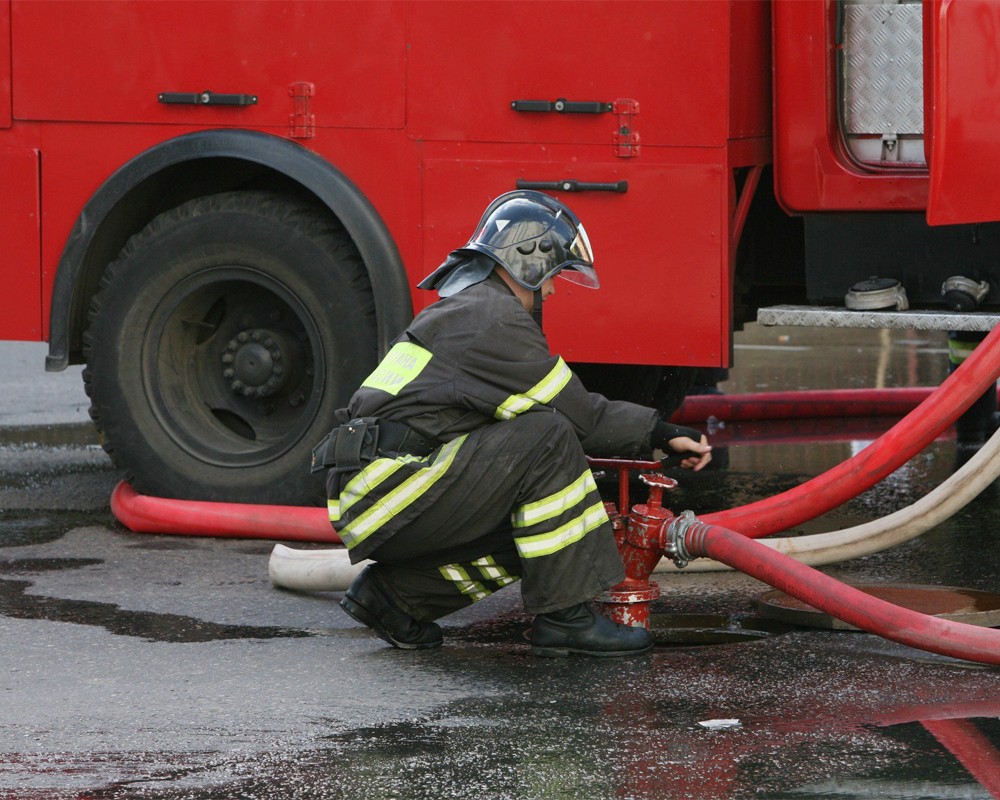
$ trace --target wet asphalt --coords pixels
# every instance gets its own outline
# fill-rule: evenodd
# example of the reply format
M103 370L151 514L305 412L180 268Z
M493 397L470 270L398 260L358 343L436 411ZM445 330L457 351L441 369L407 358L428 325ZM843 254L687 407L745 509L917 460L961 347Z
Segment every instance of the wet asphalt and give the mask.
M0 355L9 376L0 430L0 798L871 798L1000 798L1000 669L925 653L865 633L783 624L760 614L755 602L769 587L736 573L664 574L653 615L659 646L649 655L627 660L534 659L523 637L530 624L514 586L445 621L445 647L429 652L399 652L386 646L338 609L338 593L295 593L270 586L266 565L273 541L134 534L115 522L107 502L119 478L93 436L78 375L44 375L40 345L2 345ZM737 340L737 366L721 386L727 392L937 384L945 371L943 335L855 331L839 333L753 328ZM700 475L683 474L667 505L706 513L777 494L848 458L895 421L866 419L790 426L711 421L717 464ZM996 523L1000 489L994 484L963 510L916 541L822 571L849 582L955 586L995 592L1000 568ZM912 503L949 476L970 452L946 435L876 487L797 531L807 533L856 525Z

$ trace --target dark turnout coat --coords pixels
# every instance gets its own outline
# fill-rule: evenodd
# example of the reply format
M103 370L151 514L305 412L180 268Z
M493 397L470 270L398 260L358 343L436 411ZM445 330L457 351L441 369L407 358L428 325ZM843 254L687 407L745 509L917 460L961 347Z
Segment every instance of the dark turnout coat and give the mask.
M414 614L426 618L453 610L520 576L528 610L543 611L588 599L621 579L622 571L605 510L583 455L635 457L651 451L649 439L656 417L655 410L588 392L560 356L552 355L540 329L506 285L496 276L437 302L420 313L341 413L343 419L374 418L403 423L436 445L432 453L382 452L358 471L328 480L330 517L355 561L369 557L396 567L400 584L406 584L414 569L458 586L462 600L451 605L439 596L434 612L421 613L433 586L418 579L419 589L398 592Z

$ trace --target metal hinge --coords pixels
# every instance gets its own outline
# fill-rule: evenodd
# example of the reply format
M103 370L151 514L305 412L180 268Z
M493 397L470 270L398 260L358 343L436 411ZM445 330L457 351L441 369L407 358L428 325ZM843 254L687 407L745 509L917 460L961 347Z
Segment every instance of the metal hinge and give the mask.
M293 100L293 111L289 119L290 133L291 138L313 138L315 134L315 115L310 111L311 99L315 93L315 87L313 83L307 82L295 82L289 85L289 94Z
M623 158L638 157L640 150L640 135L634 128L634 118L639 112L639 102L631 99L617 99L613 105L613 113L617 115L618 126L614 136L614 155Z

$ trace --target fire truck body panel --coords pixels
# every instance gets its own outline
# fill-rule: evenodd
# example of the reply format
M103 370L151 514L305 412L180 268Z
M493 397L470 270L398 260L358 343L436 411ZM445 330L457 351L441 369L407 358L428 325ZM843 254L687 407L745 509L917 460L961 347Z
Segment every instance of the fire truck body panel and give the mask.
M825 211L919 211L926 207L928 178L922 165L907 169L865 169L848 152L838 122L840 118L836 59L837 21L834 4L823 2L776 2L774 6L774 134L775 192L783 207L794 213Z
M11 77L8 71L0 69L0 128L10 127L12 120L11 97ZM10 24L10 17L9 6L0 3L0 65L10 63L11 47Z
M597 244L601 290L596 292L562 281L557 285L558 300L545 305L545 324L554 348L573 361L605 360L620 363L669 363L690 366L718 364L728 359L729 296L718 288L728 281L729 223L725 210L729 207L730 175L716 159L725 158L725 152L693 148L683 151L690 163L679 163L680 154L673 148L668 163L656 164L653 149L644 150L643 163L624 166L611 162L602 148L594 148L589 159L584 148L547 147L545 162L524 146L461 146L461 156L445 145L430 148L424 164L425 252L445 253L469 235L456 210L486 205L490 192L482 187L500 185L512 175L528 179L606 181L628 180L629 190L624 196L603 192L571 197L573 208L586 222L592 240L618 251L618 258L605 258ZM664 313L669 304L685 305L684 296L697 306L698 314ZM651 218L642 198L657 197L656 216ZM609 303L606 295L629 298L627 306ZM673 188L666 197L658 196L665 184ZM643 319L641 330L632 326L631 319ZM650 225L656 225L659 235L650 236ZM678 273L686 276L682 282L673 282Z
M0 337L50 341L49 369L88 361L87 382L98 424L141 489L173 496L299 502L304 495L281 490L342 401L416 311L435 298L412 287L468 238L482 208L503 191L532 187L561 196L586 221L603 287L595 293L561 281L544 323L553 348L575 363L593 389L673 410L698 367L728 367L733 329L774 298L838 302L854 281L889 266L924 300L934 303L949 253L984 276L1000 249L1000 230L925 224L995 220L996 193L981 191L984 163L992 163L990 82L962 80L990 57L975 22L998 15L978 0L891 4L774 0L665 0L661 2L255 2L128 0L0 0L0 178L6 199L0 229L7 253ZM900 66L886 91L879 58ZM871 51L872 33L892 29L892 39ZM883 109L885 93L904 99ZM996 278L988 302L1000 302Z
M769 37L767 6L761 3L681 2L658 4L653 12L644 3L594 2L581 7L530 1L491 6L476 3L420 2L409 16L408 91L407 127L412 136L424 140L584 144L605 145L611 140L607 113L510 112L515 100L554 100L611 102L619 98L639 98L641 109L635 121L643 147L725 147L730 139L769 135L770 114L767 96L769 57L760 46Z
M1000 7L989 0L930 0L926 2L864 3L780 2L774 3L775 192L786 209L795 212L924 211L930 225L994 222L1000 219L1000 194L982 189L990 183L987 165L998 163L998 111L995 69L996 30L1000 30ZM877 156L880 139L882 148L897 151L889 158Z
M12 7L14 47L12 70L18 90L14 99L14 118L78 122L248 127L258 129L274 127L287 130L292 106L288 88L298 80L315 84L319 126L372 129L402 129L405 123L405 71L404 6L398 3L366 2L263 2L243 3L191 0L136 2L129 0L14 0ZM204 104L196 97L205 92L253 97L234 116L232 106ZM164 103L163 93L195 95L190 102Z
M927 211L928 221L934 225L993 222L1000 218L1000 177L996 173L1000 158L1000 59L997 46L1000 35L1000 5L980 0L935 0L930 6L932 22L929 45L930 127L932 134L929 197Z
M598 243L605 291L580 301L594 320L585 329L559 321L580 318L563 307L551 311L553 344L580 361L714 365L728 363L730 224L720 210L732 206L732 169L768 160L767 53L745 33L767 36L766 3L667 3L655 25L635 7L612 3L567 15L563 4L504 4L499 14L482 4L426 3L257 3L238 12L234 3L78 2L13 4L15 118L44 121L47 197L43 248L51 265L88 199L108 177L158 142L215 126L250 128L286 138L296 106L288 87L297 82L313 84L308 107L314 118L314 135L299 140L345 174L377 208L400 252L412 283L435 266L447 251L468 237L476 209L518 181L628 183L628 193L588 193L572 198ZM622 157L613 149L618 113L513 112L511 101L543 98L611 102L634 95L651 98L634 118L642 156ZM708 299L697 324L660 314L654 290L637 307L633 286L664 284L691 270L686 290ZM422 157L435 141L463 163L483 162L474 186L420 192L419 180L444 173ZM164 91L249 95L257 101L244 106L165 104L156 99ZM645 341L622 342L616 331L623 314L647 312L653 317ZM525 15L556 20L567 49L552 46L551 25L524 26ZM50 296L55 269L45 268L41 293ZM513 48L533 55L530 63L504 56ZM592 20L603 13L614 25L596 29ZM433 298L415 291L416 310ZM694 222L714 218L710 228ZM43 331L51 324L43 308ZM81 66L66 74L65 63Z

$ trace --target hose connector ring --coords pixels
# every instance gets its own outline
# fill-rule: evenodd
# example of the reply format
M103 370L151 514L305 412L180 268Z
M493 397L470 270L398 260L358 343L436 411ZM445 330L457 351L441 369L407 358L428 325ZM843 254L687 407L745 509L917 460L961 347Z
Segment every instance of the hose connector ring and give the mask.
M677 567L681 569L686 567L694 557L688 550L685 543L686 534L693 526L701 523L692 510L685 510L668 524L665 535L664 549L666 554L670 556Z

